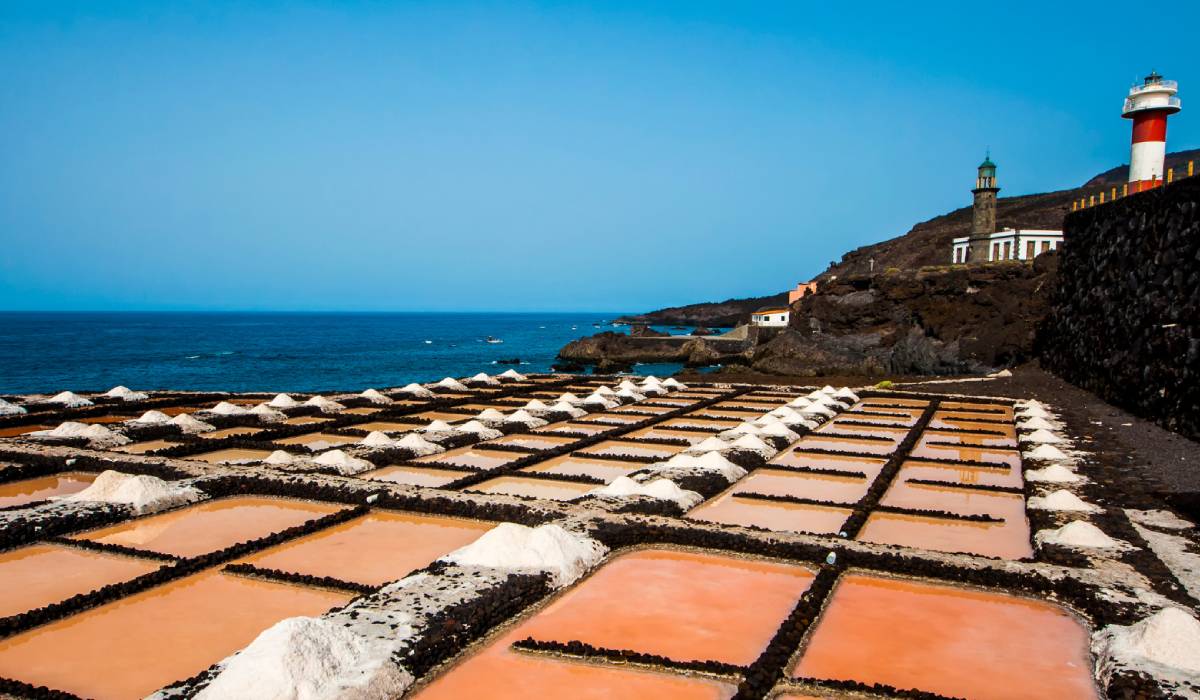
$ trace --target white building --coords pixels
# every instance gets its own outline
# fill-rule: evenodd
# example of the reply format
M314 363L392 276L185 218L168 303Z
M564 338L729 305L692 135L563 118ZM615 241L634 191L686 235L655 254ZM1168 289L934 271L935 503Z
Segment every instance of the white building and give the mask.
M787 327L790 314L789 308L783 307L762 308L751 314L751 325L769 327Z
M1007 260L1031 260L1038 255L1056 249L1063 243L1063 231L1053 230L1007 229L982 237L965 236L953 239L952 246L952 263L983 262L983 260L967 259L974 239L977 251L984 247L980 238L986 239L987 262Z

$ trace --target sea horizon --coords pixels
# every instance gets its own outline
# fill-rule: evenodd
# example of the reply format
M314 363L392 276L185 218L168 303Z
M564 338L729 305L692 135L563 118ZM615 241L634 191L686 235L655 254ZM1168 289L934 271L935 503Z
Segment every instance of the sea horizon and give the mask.
M342 311L6 311L0 312L0 351L7 360L0 376L0 394L104 390L120 385L146 390L299 392L355 391L485 373L495 374L511 367L520 372L549 372L562 346L575 339L596 333L622 314L614 312ZM670 373L680 366L639 365L635 373Z

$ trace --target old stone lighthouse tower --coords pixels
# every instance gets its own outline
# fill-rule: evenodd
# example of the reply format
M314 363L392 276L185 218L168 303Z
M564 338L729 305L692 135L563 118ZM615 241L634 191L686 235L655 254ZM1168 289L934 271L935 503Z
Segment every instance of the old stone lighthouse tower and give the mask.
M996 164L990 160L990 152L978 168L978 173L975 187L972 191L974 196L973 211L973 222L970 239L969 261L987 261L991 234L996 233L996 204L999 188L996 183Z

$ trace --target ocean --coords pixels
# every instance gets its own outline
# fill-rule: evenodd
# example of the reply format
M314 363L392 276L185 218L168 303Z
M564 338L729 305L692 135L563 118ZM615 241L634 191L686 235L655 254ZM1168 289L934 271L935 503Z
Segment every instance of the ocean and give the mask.
M120 383L136 389L256 391L348 391L438 380L445 376L466 377L480 372L499 373L510 367L499 361L520 358L521 364L511 366L521 372L548 372L560 348L571 340L605 330L618 330L605 323L621 314L573 313L8 313L0 313L0 393L19 393L106 390ZM644 374L671 374L680 365L638 365L634 370ZM504 342L484 342L489 335Z

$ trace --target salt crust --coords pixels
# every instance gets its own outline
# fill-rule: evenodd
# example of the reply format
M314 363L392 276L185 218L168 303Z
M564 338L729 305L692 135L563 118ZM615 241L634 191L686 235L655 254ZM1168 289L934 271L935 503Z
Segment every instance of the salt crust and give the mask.
M660 478L644 483L640 483L626 476L616 478L608 485L591 490L588 494L597 496L620 497L643 496L661 500L672 501L684 509L689 509L703 500L703 496L693 491L683 489L673 482L664 478Z
M0 398L0 416L25 414L28 411L23 406L17 405Z
M1101 510L1098 506L1088 503L1069 491L1060 489L1045 496L1035 496L1028 498L1027 507L1033 509L1070 512L1097 512Z
M391 660L387 649L364 638L345 626L327 618L297 617L283 620L264 631L248 646L224 662L221 672L195 697L205 700L383 700L401 695L413 683L413 676ZM412 633L408 626L395 633L406 636Z
M433 392L427 388L419 384L414 383L410 383L399 389L398 392L408 394L415 397L422 398L428 398L433 396Z
M536 571L548 572L555 588L569 585L602 559L609 549L598 541L566 530L557 524L545 524L534 528L512 523L502 523L471 543L445 556L441 560L461 565L490 567L514 573Z
M136 514L147 514L201 500L206 496L194 487L175 484L151 476L141 475L131 475L112 470L106 470L99 475L91 485L79 492L62 498L63 501L80 502L99 502L128 505L132 507Z
M140 425L159 425L169 423L171 419L167 414L156 410L148 410L139 417L131 420L128 422Z
M262 421L272 423L285 421L287 416L283 413L270 407L267 403L261 403L249 410L249 413L255 415Z
M392 399L372 387L360 393L360 396L367 399L372 403L377 404L389 404L393 403Z
M1047 529L1037 532L1035 538L1039 544L1047 544L1081 548L1126 548L1130 546L1126 543L1110 537L1092 523L1082 520L1076 520L1056 529Z
M1097 666L1105 676L1116 667L1150 671L1154 675L1175 675L1158 673L1158 667L1167 667L1194 677L1200 675L1200 622L1188 612L1176 607L1165 607L1147 618L1130 626L1110 625L1094 634L1092 640L1092 650L1098 661Z
M28 437L59 439L86 438L93 445L123 445L132 442L129 438L102 425L96 424L87 424L70 421L62 423L52 430L40 430L29 433Z
M188 414L179 414L170 420L171 424L181 428L182 432L189 434L204 432L214 430L214 426L199 420Z
M527 378L525 375L521 374L513 369L509 369L499 374L500 378L501 377L507 378L519 381L523 381Z
M1029 459L1046 461L1067 460L1067 455L1059 449L1051 445L1043 444L1031 450L1024 451L1024 456Z
M451 377L446 377L432 385L441 388L447 388L456 391L467 391L468 387L456 379Z
M1171 530L1181 530L1193 528L1194 524L1177 516L1172 512L1164 510L1140 510L1126 509L1125 512L1129 518L1140 525Z
M1029 442L1035 444L1059 444L1063 442L1063 439L1046 429L1037 429L1032 433L1022 437L1022 441Z
M277 395L267 404L273 408L293 408L302 405L302 404L291 397L287 394L282 393Z
M226 416L240 416L248 414L249 410L241 406L223 401L212 408L204 412Z
M305 402L304 405L317 407L322 413L335 413L344 409L344 405L320 395L312 397Z
M109 398L118 398L124 401L138 401L148 399L149 395L143 392L139 392L133 391L122 385L118 385L102 395Z
M352 475L375 469L374 465L366 460L354 457L339 449L335 449L323 453L313 459L314 463L324 466L334 468L340 475Z
M1059 464L1055 464L1043 469L1037 470L1030 470L1025 472L1025 480L1033 482L1056 483L1074 483L1083 481L1085 478L1075 473L1065 466Z
M94 405L92 401L70 391L64 391L44 401L46 403L56 403L70 408Z

